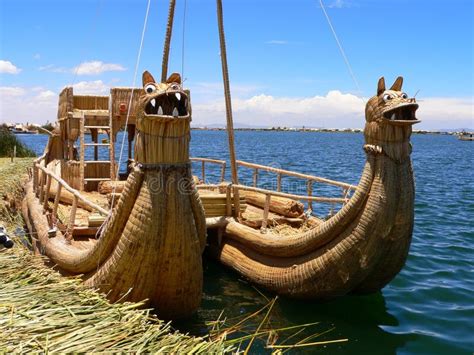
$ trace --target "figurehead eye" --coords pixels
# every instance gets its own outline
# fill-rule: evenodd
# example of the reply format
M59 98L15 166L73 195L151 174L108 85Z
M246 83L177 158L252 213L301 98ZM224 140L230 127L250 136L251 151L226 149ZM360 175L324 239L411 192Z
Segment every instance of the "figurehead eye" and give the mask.
M402 93L401 97L404 99L407 99L408 97L409 96L405 93Z
M181 86L179 84L175 83L174 83L169 87L173 90L181 90Z
M392 100L392 96L390 94L386 94L383 96L383 100L386 102Z
M155 85L151 84L149 84L144 87L146 88L144 88L146 93L149 94L150 94L157 90L156 89Z

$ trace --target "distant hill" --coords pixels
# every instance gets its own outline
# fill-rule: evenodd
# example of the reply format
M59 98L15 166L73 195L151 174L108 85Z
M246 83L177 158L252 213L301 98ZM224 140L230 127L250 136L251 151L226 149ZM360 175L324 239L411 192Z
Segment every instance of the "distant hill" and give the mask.
M193 129L195 127L204 127L212 129L219 128L225 128L227 124L223 123L216 123L212 124L205 124L207 125L202 124L198 124L192 125ZM234 128L247 128L252 129L267 128L266 126L258 125L250 125L243 123L238 122L234 122Z

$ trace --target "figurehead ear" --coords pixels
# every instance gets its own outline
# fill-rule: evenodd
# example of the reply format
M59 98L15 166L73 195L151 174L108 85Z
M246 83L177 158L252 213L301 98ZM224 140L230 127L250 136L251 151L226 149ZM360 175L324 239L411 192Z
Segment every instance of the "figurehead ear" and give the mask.
M181 77L179 73L172 73L168 78L166 81L166 83L176 83L181 84Z
M391 88L389 89L392 90L397 91L401 91L403 82L403 78L402 76L398 76Z
M144 71L142 77L143 86L144 86L150 83L155 83L155 79L153 77L148 71Z
M381 77L378 82L377 90L377 94L378 96L384 92L386 88L385 86L385 82L384 77Z

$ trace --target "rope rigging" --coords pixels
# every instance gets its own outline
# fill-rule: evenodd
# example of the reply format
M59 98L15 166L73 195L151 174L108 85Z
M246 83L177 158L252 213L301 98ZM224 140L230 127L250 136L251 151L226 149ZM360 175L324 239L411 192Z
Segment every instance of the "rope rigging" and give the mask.
M145 16L141 37L140 44L137 56L134 73L132 88L128 105L127 114L125 123L125 127L127 127L129 120L133 98L134 93L136 84L136 79L142 51L147 25L149 13L150 8L151 0L148 0ZM125 144L125 134L123 134L122 139L117 167L116 176L118 176L123 156L123 152ZM100 235L105 226L106 226L112 215L113 207L109 211L109 212L105 221L98 230L96 234L96 238ZM114 184L112 191L112 197L111 206L114 206L115 202L116 190L116 184ZM111 135L110 139L113 139L113 135ZM100 266L98 264L97 268Z
M319 0L320 5L323 12L325 16L331 31L334 37L339 49L345 63L347 67L351 77L358 91L359 95L363 96L362 95L362 92L357 79L353 71L347 56L339 39L336 33L332 23L323 3L323 0Z

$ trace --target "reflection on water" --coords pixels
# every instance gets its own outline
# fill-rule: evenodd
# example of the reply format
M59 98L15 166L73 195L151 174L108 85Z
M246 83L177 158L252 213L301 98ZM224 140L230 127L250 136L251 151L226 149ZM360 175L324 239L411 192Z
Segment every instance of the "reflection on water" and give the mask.
M382 348L384 354L396 353L396 349L404 345L407 341L416 339L416 335L398 334L392 334L384 330L383 326L398 326L398 320L387 311L384 296L380 292L369 296L348 296L332 301L322 303L279 298L274 307L271 314L271 328L276 329L296 325L318 322L318 324L307 327L293 343L308 336L334 329L322 336L311 341L320 341L349 338L349 342L308 348L300 348L297 352L292 349L292 353L321 353L330 350L330 354L380 354ZM267 299L251 285L240 279L236 273L226 269L216 262L205 258L205 280L204 295L202 305L198 313L191 321L174 323L175 328L197 335L205 335L210 330L205 326L205 322L218 319L222 309L226 318L232 318L257 311L268 303ZM264 342L260 341L252 349L262 353L269 352L264 347ZM272 298L271 294L263 293L268 298ZM244 336L240 332L234 336ZM256 320L255 328L260 324Z

